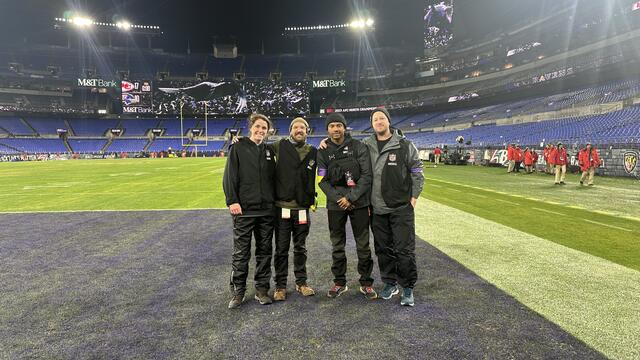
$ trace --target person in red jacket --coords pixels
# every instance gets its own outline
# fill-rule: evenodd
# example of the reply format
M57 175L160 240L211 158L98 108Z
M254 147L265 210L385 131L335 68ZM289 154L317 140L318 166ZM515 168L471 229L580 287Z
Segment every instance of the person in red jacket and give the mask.
M528 174L532 172L533 161L532 152L529 147L526 147L523 154L525 168L525 172Z
M557 147L553 149L550 155L551 162L555 167L555 185L563 185L566 183L564 182L566 175L566 168L568 161L566 150L561 142L558 142Z
M536 172L536 167L539 157L538 152L533 149L531 149L532 163L532 171L535 172Z
M584 183L585 179L589 178L588 179L588 186L593 186L593 182L595 173L595 169L600 166L601 162L598 153L596 149L592 147L590 143L587 143L585 148L580 151L578 158L580 168L582 172L580 183L581 187Z
M547 144L543 150L543 157L545 164L545 173L550 174L554 173L553 172L553 167L550 160L550 155L553 148L553 144Z
M516 145L514 152L515 172L518 172L519 174L520 167L524 157L522 150L520 147L520 145Z
M434 167L437 167L438 163L439 164L442 152L440 148L438 147L436 147L434 151L434 159L435 163Z
M514 144L509 144L507 148L508 171L508 173L509 173L513 172L515 165L514 157L514 153L515 149Z

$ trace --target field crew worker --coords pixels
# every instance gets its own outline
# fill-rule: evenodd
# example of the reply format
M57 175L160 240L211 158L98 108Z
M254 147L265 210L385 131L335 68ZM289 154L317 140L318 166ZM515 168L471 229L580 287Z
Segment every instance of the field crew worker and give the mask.
M417 267L415 257L415 217L414 210L418 198L423 188L424 179L422 162L419 157L417 148L397 130L391 128L391 117L386 109L380 108L373 111L371 115L371 124L375 133L363 141L368 147L372 163L373 179L371 200L372 208L372 226L376 254L384 287L380 294L383 299L389 299L399 292L397 284L402 287L401 305L414 306L413 288L417 280Z
M265 144L267 134L271 126L270 120L263 114L252 114L249 119L249 138L243 138L231 147L224 172L223 185L227 205L233 220L233 242L232 269L230 284L233 297L228 306L230 309L239 307L244 299L249 263L251 256L251 236L255 237L255 249L256 267L254 280L256 290L255 299L263 305L272 303L268 293L271 275L272 246L274 226L274 183L276 166L274 150L272 146Z
M588 182L588 186L593 186L594 177L595 173L595 169L600 166L601 162L598 153L596 149L592 147L591 143L587 143L585 148L580 151L578 157L580 166L582 173L580 181L581 187L586 179Z
M345 255L346 235L345 224L349 217L356 244L358 260L357 270L360 275L360 292L368 299L377 299L377 294L373 288L373 279L371 275L373 267L373 262L369 242L369 212L371 185L371 164L368 151L366 146L346 133L346 121L343 115L339 113L332 113L326 117L326 124L330 139L326 143L326 148L318 150L318 175L323 177L319 185L327 198L327 209L331 243L332 243L332 272L334 276L334 286L328 291L328 297L336 298L349 289L346 283L347 260Z
M567 157L567 153L562 142L558 142L557 147L552 150L550 156L551 161L554 165L555 171L555 185L565 185L566 168L568 161Z
M508 169L508 173L509 173L513 172L515 165L515 149L514 144L509 144L507 148L507 153Z
M317 149L306 142L307 136L310 128L306 120L298 116L289 124L290 136L273 144L276 156L276 196L275 245L274 264L276 289L273 296L275 301L285 301L286 297L289 251L291 241L293 240L293 259L296 290L304 296L311 296L315 294L314 290L307 284L306 262L307 258L306 241L310 228L309 208L315 205L316 195L315 186L317 164L316 163Z

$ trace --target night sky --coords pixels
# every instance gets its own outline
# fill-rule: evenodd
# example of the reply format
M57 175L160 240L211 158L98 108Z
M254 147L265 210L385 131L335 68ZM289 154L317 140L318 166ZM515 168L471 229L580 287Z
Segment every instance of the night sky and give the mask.
M372 11L376 20L376 31L371 37L372 45L385 46L399 46L418 51L422 50L422 13L426 2L413 0L324 0L320 1L300 0L266 0L260 1L234 0L230 1L170 0L0 0L0 45L8 45L26 41L33 43L60 43L60 33L53 30L53 18L62 16L65 10L74 8L82 10L98 21L113 21L120 16L134 23L160 26L165 33L155 45L169 51L185 52L188 41L192 51L209 51L216 35L219 42L237 41L241 53L254 53L259 51L263 40L266 53L295 52L295 41L281 36L284 26L328 24L336 24L349 22L357 8L366 7ZM455 0L454 5L454 19L457 38L477 37L521 20L526 14L544 14L552 0ZM338 47L346 50L354 40L346 35L338 39ZM319 43L318 48L329 49L328 40L326 44Z

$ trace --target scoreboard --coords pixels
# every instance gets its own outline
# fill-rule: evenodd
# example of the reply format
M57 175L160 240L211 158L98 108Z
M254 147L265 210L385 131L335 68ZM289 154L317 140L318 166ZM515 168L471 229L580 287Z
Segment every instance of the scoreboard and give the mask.
M123 114L143 113L152 113L153 109L153 96L152 81L143 80L141 81L121 81L121 95Z

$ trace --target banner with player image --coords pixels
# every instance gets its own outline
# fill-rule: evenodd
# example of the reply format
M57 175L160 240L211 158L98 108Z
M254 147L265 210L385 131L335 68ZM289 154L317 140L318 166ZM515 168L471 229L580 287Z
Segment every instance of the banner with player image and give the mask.
M426 6L424 10L424 48L429 49L437 47L446 46L450 43L453 38L453 0L444 1L428 0L424 2Z
M255 112L260 112L270 115L305 115L309 113L309 97L310 83L302 81L297 82L249 81L244 82L224 81L171 81L158 82L154 95L153 110L156 114L179 114L181 104L183 115L204 114L205 106L209 115L245 115Z

